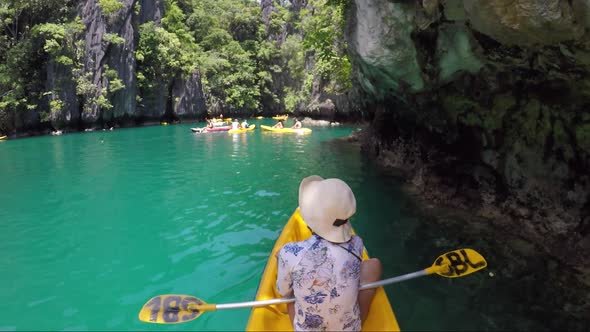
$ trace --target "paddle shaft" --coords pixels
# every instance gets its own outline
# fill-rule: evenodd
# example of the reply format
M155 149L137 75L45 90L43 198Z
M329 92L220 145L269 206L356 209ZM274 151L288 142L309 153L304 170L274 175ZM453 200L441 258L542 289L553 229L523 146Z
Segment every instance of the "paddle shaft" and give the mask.
M144 322L167 324L181 323L196 319L204 312L228 309L256 307L290 303L295 302L295 298L278 298L265 300L223 304L208 304L193 296L173 294L155 296L143 306L139 314L139 319ZM472 249L466 248L450 251L440 256L435 260L434 264L426 269L391 278L361 285L358 290L365 290L433 274L437 274L446 278L457 278L465 276L487 267L487 263L481 254ZM182 321L178 320L182 315Z
M360 287L359 290L364 290L369 289L400 282L428 275L449 268L445 265L442 266L430 267L426 269L391 278L386 279L375 282L365 284ZM232 309L254 307L262 307L264 306L295 302L295 298L290 298L282 298L257 301L240 302L236 303L218 304L213 305L208 303L208 306L216 306L209 310L217 310Z

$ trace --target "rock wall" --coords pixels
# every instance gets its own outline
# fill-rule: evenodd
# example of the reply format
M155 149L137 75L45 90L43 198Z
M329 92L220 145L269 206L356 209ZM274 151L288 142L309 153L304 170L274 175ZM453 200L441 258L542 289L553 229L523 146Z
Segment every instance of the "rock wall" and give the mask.
M108 83L103 78L106 65L115 70L125 85L124 89L120 90L113 99L113 111L107 110L102 111L98 105L93 105L82 111L82 120L85 125L92 125L100 120L111 121L116 113L123 115L133 114L135 110L135 96L137 89L134 75L135 59L132 52L135 48L137 43L137 34L132 23L134 0L123 1L123 7L114 14L107 16L103 15L103 11L97 1L89 0L82 4L79 10L79 14L86 28L85 37L84 71L89 72L91 76L90 80L97 88L95 98L99 95L103 89L108 89ZM114 33L125 39L122 45L111 43L105 39L105 33Z
M490 219L497 227L538 245L543 254L553 257L569 270L581 289L590 290L590 164L590 0L425 0L419 1L355 0L351 10L347 34L350 50L354 60L354 73L364 104L375 117L364 141L364 148L385 164L402 170L426 199L436 203L464 208ZM575 310L576 317L582 317L589 312L590 304L586 303Z
M313 79L311 91L305 91L310 96L307 100L299 102L296 106L294 112L298 116L309 116L331 120L353 119L360 118L353 108L355 104L350 101L355 100L357 96L353 93L327 93L325 88L329 83L316 75ZM285 23L279 31L270 31L269 40L276 42L279 46L284 44L288 36L296 35L305 38L305 32L298 23L301 23L302 11L313 12L317 11L308 0L290 0L288 8L292 20ZM262 101L264 111L269 110L274 114L287 112L284 101L285 95L284 90L286 86L299 93L305 89L303 80L298 81L287 69L279 72L272 72L273 81L271 89L278 99L284 102L279 102L270 99ZM278 6L285 5L286 1L270 0L261 0L260 3L263 21L268 32L271 27L271 20L273 13L278 13ZM314 51L307 51L305 55L305 69L308 73L312 72L316 66ZM284 57L274 64L284 69L288 67L289 57Z
M63 102L62 110L59 112L53 112L49 113L51 123L54 127L61 128L65 127L68 123L76 123L80 121L79 102L76 93L76 88L74 80L71 70L67 67L52 60L47 64L47 91L55 92L48 96L50 101L59 100ZM49 106L46 102L41 108L49 108ZM38 116L34 116L35 120L38 121Z
M203 91L201 81L200 73L196 70L191 77L187 79L177 78L174 82L172 94L174 108L173 111L175 115L181 118L189 118L193 117L197 114L203 114L206 109L205 99L202 92Z

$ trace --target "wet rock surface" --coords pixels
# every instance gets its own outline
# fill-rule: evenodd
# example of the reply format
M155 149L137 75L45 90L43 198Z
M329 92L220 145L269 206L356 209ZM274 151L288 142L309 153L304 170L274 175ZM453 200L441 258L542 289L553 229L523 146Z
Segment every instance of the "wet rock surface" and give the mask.
M467 218L462 228L485 227L494 239L516 239L512 241L497 241L494 252L505 253L526 246L521 260L509 261L506 275L524 289L521 300L529 299L532 314L541 319L552 310L535 304L539 296L554 303L555 329L580 329L581 322L589 323L590 263L590 149L590 49L588 1L519 1L517 5L510 1L416 1L356 0L350 14L348 37L353 59L355 76L366 108L373 117L372 124L360 139L366 152L407 179L412 191L430 205L462 209L479 218ZM535 271L542 271L548 281L538 278Z
M322 127L335 126L340 126L339 122L330 121L326 120L315 120L308 117L305 117L305 118L301 120L302 125L307 127L308 126L318 126Z

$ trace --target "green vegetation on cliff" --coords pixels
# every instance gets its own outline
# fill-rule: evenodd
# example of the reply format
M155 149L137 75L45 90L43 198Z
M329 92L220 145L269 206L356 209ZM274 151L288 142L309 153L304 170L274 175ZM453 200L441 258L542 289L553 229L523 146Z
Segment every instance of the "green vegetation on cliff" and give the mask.
M14 126L15 112L30 112L42 107L48 113L52 97L44 98L50 94L44 90L44 75L42 71L46 61L42 52L52 52L57 56L55 61L69 63L68 59L59 52L60 43L65 41L67 32L62 21L71 21L72 11L66 0L29 1L21 0L9 0L0 2L0 132L6 132ZM44 44L39 42L38 35L51 35L51 41ZM52 108L59 108L59 103L51 103ZM50 26L48 22L56 22ZM43 111L38 114L42 116Z
M162 103L148 101L165 99L172 100L175 82L192 80L198 72L198 94L203 96L209 112L253 114L263 111L293 111L305 109L315 95L346 93L351 87L350 77L351 65L345 53L343 30L347 1L310 0L302 4L283 1L225 0L105 0L94 1L48 0L6 0L0 7L0 133L48 128L77 127L116 121L116 114L129 115L141 118L163 117L171 109L145 111L115 110L122 107L134 108L135 103L116 101L126 95L145 107L162 107ZM161 20L152 10L161 6ZM126 24L132 24L134 28L126 31Z

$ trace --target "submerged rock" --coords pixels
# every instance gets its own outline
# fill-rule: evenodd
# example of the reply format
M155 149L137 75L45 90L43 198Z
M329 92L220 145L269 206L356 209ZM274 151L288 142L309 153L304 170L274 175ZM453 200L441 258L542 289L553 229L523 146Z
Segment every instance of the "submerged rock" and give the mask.
M327 127L328 126L338 126L341 124L338 122L323 120L315 120L308 117L305 117L301 122L304 127L315 126Z

